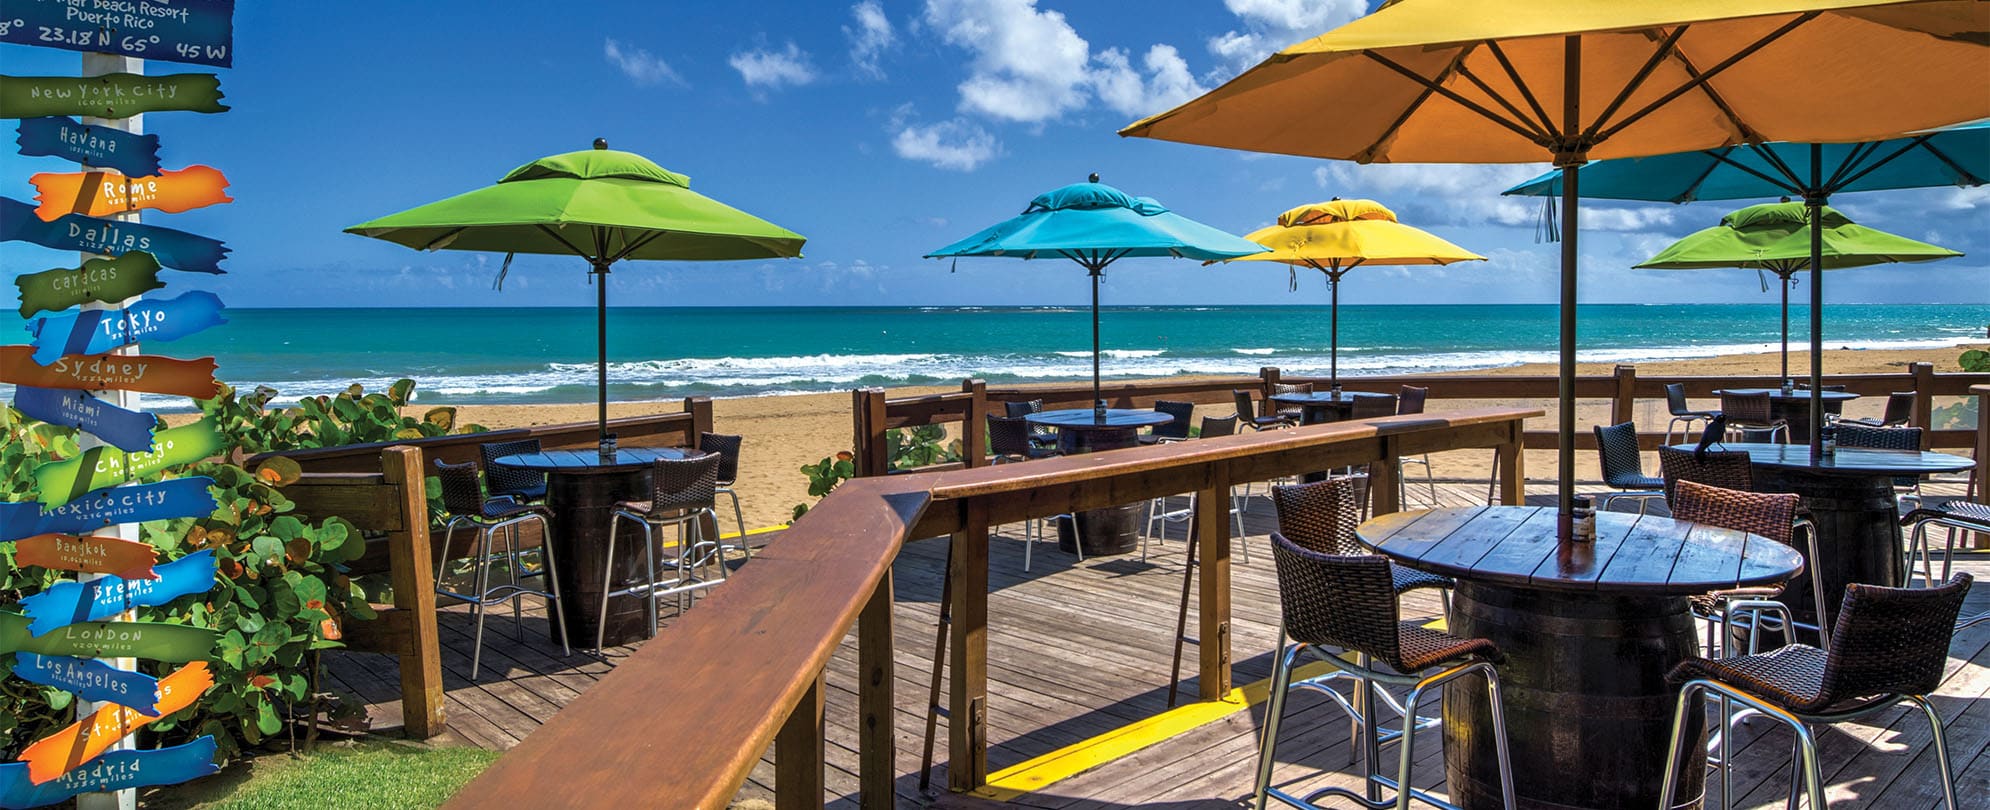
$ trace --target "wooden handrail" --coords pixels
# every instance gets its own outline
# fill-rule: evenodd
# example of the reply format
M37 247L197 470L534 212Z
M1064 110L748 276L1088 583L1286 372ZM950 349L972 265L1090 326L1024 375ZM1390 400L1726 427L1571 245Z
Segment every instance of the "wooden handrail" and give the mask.
M1536 409L1477 409L1244 435L1010 465L852 479L837 488L685 616L659 634L450 799L449 808L516 805L725 807L770 742L776 745L776 787L781 806L820 805L822 670L854 623L859 627L860 777L865 807L892 807L893 749L889 571L903 541L950 533L955 543L953 702L951 750L956 781L985 777L985 742L974 735L986 725L964 719L985 710L985 642L986 558L990 522L1099 506L1190 489L1209 492L1204 512L1204 628L1221 625L1201 651L1203 691L1229 688L1227 561L1227 498L1213 494L1227 484L1350 463L1392 463L1398 454L1457 446L1515 446L1522 420L1542 414ZM1507 499L1519 497L1518 475L1508 475Z

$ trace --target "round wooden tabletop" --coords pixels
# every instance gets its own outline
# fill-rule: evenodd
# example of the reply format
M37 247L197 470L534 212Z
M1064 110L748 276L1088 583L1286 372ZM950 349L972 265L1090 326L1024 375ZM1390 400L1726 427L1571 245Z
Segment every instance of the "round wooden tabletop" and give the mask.
M603 459L596 449L566 450L546 450L541 452L509 455L494 459L491 463L500 466L550 473L579 474L625 472L653 466L656 461L663 459L681 459L690 457L697 452L686 448L631 447L618 449L613 459Z
M1092 409L1062 409L1029 414L1025 418L1030 424L1063 429L1128 429L1166 424L1174 421L1174 417L1157 411L1138 409L1107 409L1101 420Z
M1746 396L1767 393L1773 401L1809 401L1811 397L1810 389L1795 389L1789 394L1784 394L1780 388L1739 388L1737 389L1720 389L1713 392L1716 396L1725 395ZM1859 398L1859 394L1842 391L1824 390L1819 398L1826 401L1846 401Z
M1556 537L1557 511L1551 507L1482 506L1393 513L1372 519L1357 528L1357 539L1400 564L1472 582L1524 588L1654 596L1681 596L1728 588L1783 582L1803 570L1803 559L1792 547L1757 535L1662 517L1612 512L1598 512L1595 541L1563 544Z
M1819 459L1814 465L1808 444L1725 443L1715 445L1713 449L1746 451L1754 465L1767 468L1800 470L1823 474L1890 477L1966 471L1974 466L1974 461L1967 457L1934 452L1839 447L1832 455ZM1673 448L1690 451L1697 447L1692 444L1679 444Z
M1268 398L1277 403L1296 405L1344 405L1351 406L1357 399L1395 399L1394 395L1383 393L1342 390L1338 396L1331 392L1274 394Z

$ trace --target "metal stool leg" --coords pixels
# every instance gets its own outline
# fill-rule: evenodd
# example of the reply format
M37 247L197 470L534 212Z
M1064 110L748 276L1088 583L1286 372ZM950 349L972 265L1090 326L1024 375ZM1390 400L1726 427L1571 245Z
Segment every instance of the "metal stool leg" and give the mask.
M471 604L476 619L473 640L472 682L479 676L482 645L482 639L488 608L484 601L489 589L489 574L490 540L491 532L487 529L480 529L478 533L478 556L473 581L477 599Z
M1293 660L1303 647L1295 644L1279 651L1276 658L1264 726L1261 735L1259 759L1254 794L1254 807L1258 810L1264 810L1270 785L1279 730L1292 674ZM1279 638L1284 639L1282 623Z
M557 624L564 656L571 656L571 648L566 611L559 608L560 595L555 557L550 540L551 530L550 522L541 516L537 518L542 527L542 536L541 555L544 566L543 574L550 594L548 605L549 621L553 618L551 614L558 612Z

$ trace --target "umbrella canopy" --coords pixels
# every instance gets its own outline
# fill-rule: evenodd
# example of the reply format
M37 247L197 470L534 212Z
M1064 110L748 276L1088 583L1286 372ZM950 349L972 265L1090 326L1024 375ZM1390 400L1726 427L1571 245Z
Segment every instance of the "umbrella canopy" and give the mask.
M1152 198L1130 196L1111 186L1099 183L1095 174L1089 182L1070 185L1039 195L1018 215L928 254L926 258L997 256L1031 259L1059 255L1085 267L1092 280L1093 384L1095 411L1104 410L1100 390L1099 280L1108 264L1125 257L1170 257L1209 260L1223 260L1266 251L1265 247L1173 213Z
M1313 268L1324 273L1330 288L1330 382L1337 387L1338 311L1338 284L1345 273L1360 265L1440 265L1485 259L1431 233L1399 223L1394 212L1373 200L1337 200L1300 206L1280 214L1275 225L1247 234L1246 239L1270 249L1266 252L1239 257L1234 261L1268 261Z
M1788 380L1788 279L1796 270L1812 266L1812 243L1807 205L1795 202L1754 205L1725 215L1719 225L1690 234L1635 267L1653 269L1749 268L1774 272L1783 282L1783 377ZM1825 205L1818 217L1823 227L1819 241L1822 269L1838 269L1902 262L1918 262L1963 256L1960 252L1858 225L1836 210ZM1822 346L1812 345L1813 354Z
M1990 76L1990 4L1960 0L1693 0L1629 3L1613 0L1545 0L1501 5L1496 15L1480 0L1401 0L1324 35L1298 43L1211 92L1126 128L1121 134L1242 149L1367 162L1530 162L1548 158L1569 171L1563 189L1558 488L1565 538L1574 491L1574 362L1579 166L1593 158L1638 157L1752 141L1843 142L1879 140L1990 117L1990 97L1972 77Z
M598 430L605 441L607 414L607 282L611 264L624 259L689 260L705 261L799 257L804 237L691 191L689 178L633 153L606 149L606 141L596 140L594 149L545 157L515 169L494 185L349 227L345 231L423 250L443 249L580 256L588 261L597 286Z

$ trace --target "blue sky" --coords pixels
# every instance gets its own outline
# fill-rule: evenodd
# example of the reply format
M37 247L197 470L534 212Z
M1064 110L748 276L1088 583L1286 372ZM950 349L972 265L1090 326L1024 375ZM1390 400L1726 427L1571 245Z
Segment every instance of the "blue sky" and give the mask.
M229 114L156 113L145 117L167 168L206 163L228 174L235 203L145 221L224 239L233 250L227 277L198 280L234 306L591 305L578 260L520 256L502 293L489 288L501 255L417 251L341 233L344 226L487 184L535 156L584 148L597 136L692 177L694 189L809 236L804 260L715 264L632 263L614 276L613 301L633 305L897 305L1075 303L1086 295L1083 273L1059 264L967 259L955 270L920 255L1020 211L1033 195L1099 171L1107 182L1239 235L1266 224L1282 209L1331 197L1369 197L1492 261L1435 269L1377 269L1349 274L1342 300L1352 303L1553 302L1558 246L1534 241L1538 203L1495 196L1542 166L1369 166L1239 153L1115 136L1115 128L1211 88L1276 49L1365 13L1363 0L1151 0L1140 4L1046 0L782 0L750 4L637 1L578 3L428 1L321 4L241 2L236 14L236 66L221 73ZM1827 301L1990 303L1990 191L1938 189L1843 196L1834 203L1856 220L1973 254L1934 265L1835 272L1826 277ZM1670 273L1627 269L1681 235L1712 224L1739 202L1686 205L1598 205L1585 213L1582 298L1585 302L1774 301L1749 272ZM1324 285L1311 278L1294 294L1279 268L1146 260L1117 265L1104 287L1107 304L1324 302ZM10 75L74 75L78 54L6 44L0 54ZM31 173L70 170L58 159L19 157L0 155L0 194L32 201ZM8 275L72 263L73 255L9 242L0 251ZM203 67L151 62L150 73L201 72Z

